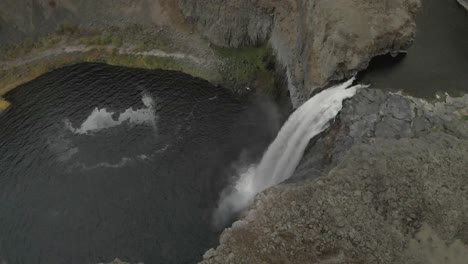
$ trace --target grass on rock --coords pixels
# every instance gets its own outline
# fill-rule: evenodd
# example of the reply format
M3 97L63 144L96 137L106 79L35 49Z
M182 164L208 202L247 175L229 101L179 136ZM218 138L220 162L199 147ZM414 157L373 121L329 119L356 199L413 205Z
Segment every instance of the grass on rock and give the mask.
M224 78L224 82L231 86L238 86L238 89L245 89L249 86L253 86L256 87L264 92L270 92L274 87L274 76L275 60L271 48L267 46L261 46L263 47L249 48L215 48L219 56L225 60L227 66L223 68L221 73Z
M149 31L140 26L135 25L122 29L110 28L106 30L99 30L80 27L76 25L65 23L58 27L56 32L38 40L26 40L17 45L1 48L0 53L0 61L14 61L19 59L41 57L37 60L25 61L18 66L0 69L0 97L12 89L49 71L72 64L87 62L104 62L112 65L151 69L161 69L181 71L196 77L202 78L216 84L221 84L240 94L244 94L250 88L257 88L263 92L270 92L274 87L274 60L271 48L266 46L254 48L213 48L219 59L219 67L200 65L183 59L133 54L123 54L118 51L122 48L132 47L133 52L151 51L156 49L168 52L177 52L173 47L172 42L162 33ZM38 56L41 52L76 45L92 48L91 50L61 54L50 56Z
M0 98L0 111L3 110L7 109L9 107L10 103L2 98Z

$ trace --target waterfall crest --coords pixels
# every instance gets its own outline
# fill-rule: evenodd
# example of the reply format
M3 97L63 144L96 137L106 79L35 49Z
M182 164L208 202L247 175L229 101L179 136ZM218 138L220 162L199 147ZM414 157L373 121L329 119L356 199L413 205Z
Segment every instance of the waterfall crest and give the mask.
M298 165L308 144L311 139L323 131L328 128L330 120L336 117L342 107L343 100L354 96L357 90L365 86L359 85L351 86L355 78L353 78L341 84L333 87L332 87L321 92L310 99L295 111L288 119L279 132L276 138L268 148L258 165L253 165L238 174L240 175L235 185L223 191L216 211L214 217L215 225L219 226L224 225L227 220L234 214L249 206L254 199L255 195L290 178Z

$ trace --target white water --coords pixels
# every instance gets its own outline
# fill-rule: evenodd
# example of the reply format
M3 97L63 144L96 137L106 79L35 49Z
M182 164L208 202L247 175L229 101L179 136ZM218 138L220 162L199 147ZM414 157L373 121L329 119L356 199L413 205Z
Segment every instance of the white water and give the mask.
M458 0L458 1L464 8L468 10L468 0Z
M100 109L99 108L95 108L88 118L87 118L79 128L74 128L70 121L66 119L65 123L68 129L73 132L77 134L87 134L91 132L96 132L100 130L118 126L125 122L132 124L146 124L150 125L155 126L155 118L154 101L150 96L145 94L142 98L142 101L145 106L145 108L134 110L131 108L127 109L122 113L119 114L117 119L114 119L115 113L110 111L104 108Z
M234 186L223 191L214 219L216 225L224 225L227 220L234 214L239 212L243 209L250 205L257 194L290 178L298 165L310 140L328 127L330 120L334 119L341 109L343 100L352 97L362 85L351 86L354 78L344 83L325 90L313 97L296 110L290 117L280 130L276 138L266 151L261 161L257 166L253 165L248 168L244 168Z
M87 166L87 165L82 163L78 163L73 166L77 167L81 167L81 169L86 170L93 170L99 168L104 168L117 169L121 168L125 166L132 161L132 159L127 157L123 157L119 162L115 163L102 162L92 166Z

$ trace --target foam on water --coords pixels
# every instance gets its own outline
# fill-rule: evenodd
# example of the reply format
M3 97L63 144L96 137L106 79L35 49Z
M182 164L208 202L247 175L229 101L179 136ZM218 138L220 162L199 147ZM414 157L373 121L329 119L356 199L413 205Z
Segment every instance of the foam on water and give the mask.
M224 225L229 218L234 214L249 206L256 194L266 189L276 185L286 180L291 177L299 163L308 144L311 139L323 131L329 126L329 122L337 115L342 108L342 104L343 100L352 97L362 85L351 86L354 80L354 78L344 83L327 89L316 95L305 103L294 112L280 130L276 138L264 154L259 164L247 168L240 171L238 179L234 186L223 191L219 204L214 216L215 225Z
M145 108L135 110L131 108L127 109L122 113L118 114L118 118L114 120L116 113L109 111L105 108L100 109L96 107L90 115L82 124L79 128L74 128L69 120L65 120L66 127L71 131L77 134L87 134L99 131L103 129L111 128L120 125L125 122L132 124L139 125L145 124L155 126L155 118L154 101L148 94L144 94L142 98L143 103L145 106Z
M123 157L119 162L115 163L103 162L90 166L87 165L82 163L78 163L73 166L78 167L79 167L84 170L93 170L99 168L104 168L117 169L121 168L125 166L130 162L132 161L132 159L127 157Z

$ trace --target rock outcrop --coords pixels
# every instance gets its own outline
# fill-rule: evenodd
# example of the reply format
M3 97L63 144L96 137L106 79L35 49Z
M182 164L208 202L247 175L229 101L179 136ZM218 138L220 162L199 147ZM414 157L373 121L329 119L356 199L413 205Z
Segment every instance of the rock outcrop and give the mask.
M324 1L298 1L294 7L299 15L291 16L287 10L283 11L285 19L294 20L284 24L278 21L273 34L272 43L278 52L280 61L287 66L290 79L289 88L293 103L297 105L308 99L314 90L328 86L331 82L347 78L366 68L371 59L377 55L404 51L410 46L414 37L416 28L414 20L420 2L416 0L382 1L350 1L342 0Z
M132 1L122 0L102 1L84 0L80 1L68 0L8 0L0 2L0 28L2 35L0 39L0 44L15 42L26 37L38 37L46 35L54 31L62 24L73 24L98 28L102 26L117 26L124 27L134 25L144 25L152 27L175 24L174 20L170 20L170 16L173 15L177 18L171 11L178 12L177 8L172 7L171 1L159 0L154 1L150 0L140 0Z
M214 45L235 48L270 44L276 53L277 59L285 69L288 79L288 88L294 105L299 106L314 90L324 88L334 82L348 77L367 67L370 60L377 55L404 51L410 46L415 34L415 26L414 19L420 4L420 0L373 1L369 0L350 1L344 0L291 0L285 1L263 0L238 0L232 1L216 0L200 1L180 0L176 1L162 0L114 1L104 0L98 1L46 0L20 1L6 0L0 2L0 45L16 43L28 37L37 37L44 36L56 30L60 25L70 23L93 28L112 27L125 27L136 25L156 30L163 28L173 32L171 42L178 43L174 38L179 38L197 47L202 40L193 36L192 27ZM182 47L183 52L192 53L198 50Z
M232 47L251 45L259 45L268 41L276 51L278 60L286 69L289 80L289 89L294 106L299 106L316 89L324 88L333 82L349 77L366 68L371 59L377 55L404 51L410 46L415 34L415 16L420 4L419 0L375 1L366 0L358 1L335 0L331 1L323 0L306 1L302 0L277 1L257 0L244 0L230 1L227 5L224 1L216 0L204 1L203 3L181 0L180 5L185 16L196 25L201 34L217 45Z
M273 12L274 8L264 4L259 4L259 1L232 1L218 0L202 1L180 0L179 4L183 13L187 18L188 22L193 25L206 37L215 45L235 48L239 47L254 46L262 45L267 41L271 31L273 23Z
M444 101L431 103L422 99L396 94L389 94L380 90L364 89L350 100L345 102L344 107L337 120L325 134L310 145L292 179L298 180L325 175L334 167L338 165L343 157L352 146L360 143L369 144L376 138L390 139L422 137L431 132L436 131L450 134L462 139L467 139L468 127L468 121L466 121L468 114L468 95L458 98L446 97Z
M468 98L446 98L445 102L430 103L419 99L365 89L346 103L337 121L318 139L311 143L299 167L290 182L273 188L259 195L253 208L222 235L219 248L206 252L204 263L428 263L428 256L456 261L467 257L468 231L468 183L466 175L468 148ZM205 39L217 46L236 48L265 45L271 45L288 78L288 87L293 105L298 106L316 90L325 88L334 82L350 76L365 68L374 56L389 53L393 54L404 51L410 46L415 35L415 17L420 5L420 0L285 0L236 0L232 1L216 0L199 1L183 0L118 0L84 1L62 0L2 0L0 4L0 45L18 43L29 37L45 36L64 23L72 23L89 27L123 27L138 25L147 28L173 30L171 36L185 43L174 51L204 56L214 51L207 45L197 50L192 43L204 43ZM434 243L443 244L441 253L429 250Z
M358 95L346 103L340 118L321 139L311 145L309 152L295 177L310 177L305 182L284 184L273 188L258 196L254 207L220 237L220 246L207 252L203 263L460 263L468 257L468 179L466 171L468 167L468 123L466 119L468 106L468 96L461 98L446 98L445 102L429 103L423 100L392 94L386 94L377 90L362 90ZM327 177L317 177L326 174L327 169L314 170L313 159L332 164Z

